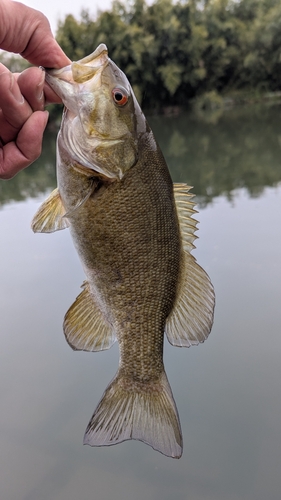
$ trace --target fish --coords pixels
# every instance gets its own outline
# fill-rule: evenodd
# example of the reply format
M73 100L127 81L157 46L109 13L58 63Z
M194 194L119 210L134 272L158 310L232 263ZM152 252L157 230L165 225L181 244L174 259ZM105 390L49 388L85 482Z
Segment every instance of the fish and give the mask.
M110 58L105 44L100 44L92 54L63 68L46 70L46 81L64 102L64 109L57 141L57 187L37 211L32 222L33 232L50 233L68 227L86 276L81 292L65 315L63 326L65 338L72 349L92 352L109 349L117 340L119 345L119 367L117 373L106 389L85 431L84 443L93 446L108 446L132 439L142 441L168 457L181 458L183 446L181 426L177 409L163 363L164 333L172 346L187 347L206 341L212 327L215 301L214 289L209 277L191 253L193 249L197 222L193 217L196 212L189 186L183 183L173 183L164 157L126 76Z

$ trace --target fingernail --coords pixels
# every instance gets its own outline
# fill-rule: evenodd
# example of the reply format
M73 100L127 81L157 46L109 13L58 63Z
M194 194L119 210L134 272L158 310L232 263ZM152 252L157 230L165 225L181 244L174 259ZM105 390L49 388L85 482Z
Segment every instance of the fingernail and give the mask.
M12 73L9 73L10 79L10 91L14 98L19 104L23 104L24 102L24 98L20 91L20 90L14 77Z
M44 112L45 116L46 124L47 125L49 117L49 113L46 109Z
M43 101L44 97L43 86L44 88L45 76L45 71L41 70L42 72L42 74L41 79L36 88L36 92L35 90L37 100L39 101Z

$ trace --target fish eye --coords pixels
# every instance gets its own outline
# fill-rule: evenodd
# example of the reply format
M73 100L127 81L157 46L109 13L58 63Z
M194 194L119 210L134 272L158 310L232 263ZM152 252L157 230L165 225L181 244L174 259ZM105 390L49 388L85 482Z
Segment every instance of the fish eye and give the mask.
M115 88L112 90L112 94L114 102L119 106L124 106L128 101L128 94L126 90L122 88Z

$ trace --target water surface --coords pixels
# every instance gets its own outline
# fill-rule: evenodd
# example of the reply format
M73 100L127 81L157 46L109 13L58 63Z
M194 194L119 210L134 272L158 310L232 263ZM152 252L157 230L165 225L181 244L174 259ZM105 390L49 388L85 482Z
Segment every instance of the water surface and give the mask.
M65 341L62 331L62 317L79 292L84 276L67 230L48 235L34 235L30 229L30 220L41 202L55 185L55 147L53 135L47 136L43 155L37 163L8 182L0 181L0 323L2 343L0 358L0 497L4 500L140 500L144 498L160 500L279 500L281 488L281 390L280 386L281 326L281 237L280 224L281 202L281 140L280 107L254 107L229 111L221 116L210 116L204 121L185 115L175 118L154 118L150 120L167 159L174 181L191 183L198 197L200 225L194 255L211 277L215 287L217 301L214 326L209 339L202 345L188 349L176 348L165 342L165 366L180 413L184 442L184 454L180 460L168 459L140 442L126 442L110 448L92 448L82 445L84 430L107 384L116 372L118 361L118 347L99 353L74 353Z

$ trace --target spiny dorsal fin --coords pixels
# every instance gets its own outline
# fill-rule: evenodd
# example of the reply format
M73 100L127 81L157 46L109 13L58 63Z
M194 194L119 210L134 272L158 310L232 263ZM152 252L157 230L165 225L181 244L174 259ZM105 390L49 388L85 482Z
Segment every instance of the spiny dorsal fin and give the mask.
M182 274L177 298L172 312L167 320L165 330L169 342L173 345L181 347L189 347L204 342L212 329L215 300L214 290L209 277L202 267L198 265L194 257L189 253L184 251L182 270Z
M84 282L82 286L83 290L76 299L72 306L70 307L65 316L63 328L64 328L64 333L67 341L74 350L97 351L108 349L113 345L116 340L115 334L110 324L106 322L102 313L96 304L92 295L91 295L88 282Z
M191 187L186 184L174 183L174 194L180 228L183 246L184 249L189 252L194 248L193 241L198 237L194 234L197 229L196 226L198 222L191 217L198 212L194 209L195 203L190 200L196 195L189 193Z
M45 233L49 233L64 229L69 227L69 222L64 216L65 212L58 189L57 187L43 203L38 210L35 215L32 221L31 225L33 232Z

